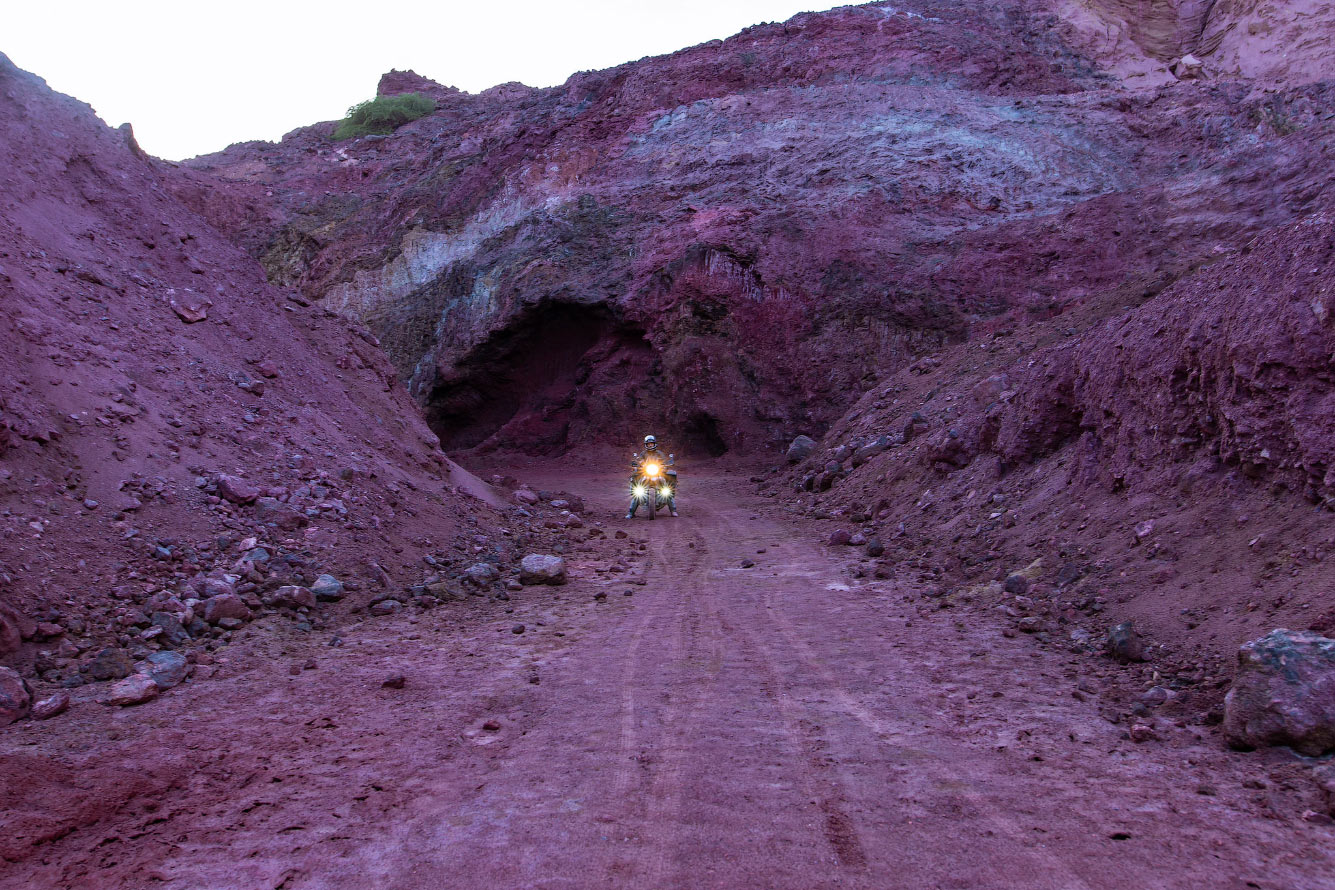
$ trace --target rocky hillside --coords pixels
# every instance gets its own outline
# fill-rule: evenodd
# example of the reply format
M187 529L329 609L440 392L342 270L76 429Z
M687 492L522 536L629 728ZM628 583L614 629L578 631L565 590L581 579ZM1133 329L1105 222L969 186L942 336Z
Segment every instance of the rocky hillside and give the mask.
M752 28L728 40L573 78L557 89L533 90L511 84L472 96L399 72L384 77L380 93L426 92L438 99L438 111L387 136L333 143L328 123L293 132L281 144L247 143L192 162L180 194L262 261L271 281L366 324L380 339L447 448L500 447L550 453L574 444L628 438L645 423L666 429L699 455L770 450L798 432L824 432L878 377L981 330L1055 316L1114 289L1138 301L1268 225L1284 224L1318 207L1327 187L1330 91L1309 83L1327 62L1314 48L1314 71L1291 70L1266 94L1218 60L1236 40L1216 4L1200 40L1162 38L1167 3L1142 20L1112 3L1079 8L1039 3L923 3L874 3ZM1090 34L1116 20L1150 77L1132 78L1117 48L1091 43ZM1202 53L1204 67L1167 66L1189 50Z
M1013 627L1083 651L1102 652L1108 627L1130 619L1156 651L1155 667L1183 687L1221 688L1232 671L1226 663L1239 644L1277 626L1335 632L1335 540L1328 521L1335 499L1332 361L1335 339L1329 308L1335 296L1335 216L1321 214L1265 232L1136 308L1087 314L1111 316L1070 337L1064 319L1006 330L944 351L886 379L835 426L820 449L794 449L795 471L789 478L804 511L831 520L834 543L873 541L865 569L929 580L940 608L984 608Z
M495 515L457 487L486 490L448 462L369 331L266 282L257 263L175 198L159 167L139 150L128 128L109 130L86 105L54 92L0 55L0 456L0 661L51 687L125 675L130 659L185 644L203 659L254 616L308 628L327 606L273 596L281 585L307 585L327 573L343 584L323 587L328 600L422 581L422 556L483 549L472 536L499 542Z

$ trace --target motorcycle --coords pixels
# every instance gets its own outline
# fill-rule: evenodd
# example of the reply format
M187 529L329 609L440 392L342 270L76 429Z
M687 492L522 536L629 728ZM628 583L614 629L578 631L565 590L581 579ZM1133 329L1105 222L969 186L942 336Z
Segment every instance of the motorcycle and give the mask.
M675 456L670 453L664 462L659 454L650 454L638 458L633 465L633 474L631 486L632 500L632 512L636 512L640 505L646 506L649 520L655 519L656 512L666 506L672 507L675 494L675 474L668 469L674 465Z

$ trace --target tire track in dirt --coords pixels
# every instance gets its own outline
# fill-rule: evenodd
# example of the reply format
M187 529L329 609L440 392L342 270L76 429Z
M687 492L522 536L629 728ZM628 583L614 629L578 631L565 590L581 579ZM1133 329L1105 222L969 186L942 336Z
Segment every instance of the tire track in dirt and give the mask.
M698 651L704 645L706 664L717 657L717 634L710 634L710 616L697 614L692 607L704 601L699 575L706 540L696 531L673 526L669 533L652 536L653 559L645 566L646 581L661 574L672 581L654 594L654 601L632 632L621 680L621 719L620 768L613 783L614 796L644 806L636 815L645 826L654 826L647 848L637 850L629 863L623 858L609 868L609 876L628 870L647 872L651 885L660 887L677 839L672 830L679 822L684 776L690 751L686 744L701 697L697 684L674 682L684 666L702 657ZM642 739L636 723L637 701L650 689L660 685L673 691L660 694L664 700L657 720L665 732L651 743ZM655 629L668 645L646 658L641 645L646 632ZM650 743L657 754L649 755L641 748ZM660 671L651 681L647 676L654 667ZM680 546L682 536L689 538L688 546ZM683 687L691 692L684 696L678 691ZM668 524L655 521L656 529ZM670 624L671 633L661 632Z
M837 707L863 727L877 744L897 747L897 741L921 736L921 731L908 725L903 716L897 719L879 717L854 695L815 653L805 637L789 618L783 604L778 602L774 587L762 587L763 609L758 610L757 617L772 628L783 639L803 670ZM953 795L964 800L998 832L1018 842L1025 840L1024 830L997 810L993 803L972 789L958 786ZM1030 885L1075 890L1088 890L1089 885L1054 855L1038 855L1048 880ZM827 558L812 547L808 553L792 552L803 548L796 542L787 541L783 547L784 555L792 560L790 566L804 568L796 573L799 577L810 573L806 567L823 564ZM831 815L830 835L839 837L856 836L852 822L846 815L836 810ZM902 685L907 674L886 677L889 684ZM955 773L947 766L945 771L952 779ZM1025 880L1034 881L1036 876L1031 873ZM936 738L932 745L941 746L941 740ZM961 750L956 757L970 756ZM782 573L788 566L777 565ZM776 530L775 537L782 534Z

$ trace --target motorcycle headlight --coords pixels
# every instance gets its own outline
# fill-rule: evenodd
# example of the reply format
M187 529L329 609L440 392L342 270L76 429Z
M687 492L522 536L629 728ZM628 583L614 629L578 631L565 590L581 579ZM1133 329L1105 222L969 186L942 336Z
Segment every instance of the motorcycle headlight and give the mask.
M662 498L671 498L673 494L672 489L665 487L660 489L659 493Z
M660 465L653 463L645 464L645 472L647 476L654 477L658 476L661 469Z
M643 499L647 494L647 488L643 485L637 485L632 488L633 495L637 498Z

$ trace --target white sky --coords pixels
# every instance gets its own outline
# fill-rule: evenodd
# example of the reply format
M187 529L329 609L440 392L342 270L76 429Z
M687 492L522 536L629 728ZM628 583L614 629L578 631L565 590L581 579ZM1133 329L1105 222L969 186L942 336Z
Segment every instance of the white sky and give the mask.
M342 117L349 106L373 95L380 74L392 68L411 69L433 80L474 92L511 80L542 87L559 83L578 70L594 70L724 37L761 21L782 21L801 11L827 9L848 3L819 0L603 0L499 0L420 2L241 0L207 3L177 0L6 0L0 20L0 49L18 66L44 77L53 88L90 103L109 125L131 122L141 145L151 153L174 160L214 151L241 140L276 139L298 126Z

